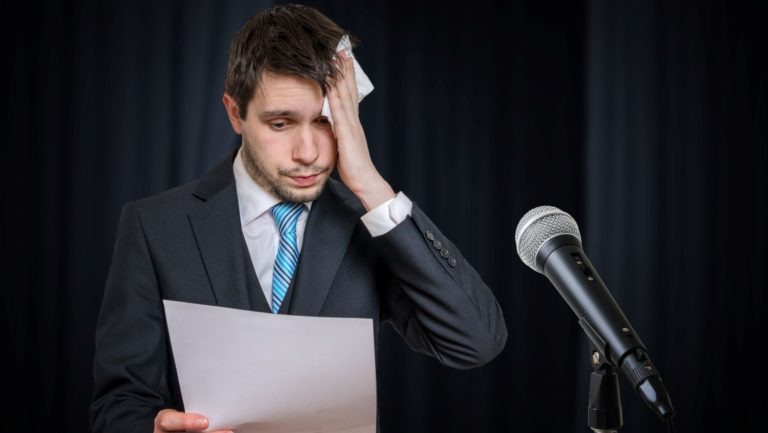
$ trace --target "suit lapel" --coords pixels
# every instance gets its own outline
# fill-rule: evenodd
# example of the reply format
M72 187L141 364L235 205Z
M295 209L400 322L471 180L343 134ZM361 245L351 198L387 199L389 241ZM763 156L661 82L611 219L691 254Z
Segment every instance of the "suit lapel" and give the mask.
M322 308L343 258L353 231L360 218L336 195L332 178L320 198L314 203L308 217L300 259L290 294L289 312L296 315L317 316Z
M246 262L243 247L243 240L236 191L232 169L232 158L227 158L216 166L212 171L202 178L198 187L194 194L204 202L199 208L189 214L189 217L211 285L215 294L217 305L231 308L250 309L247 273L252 265ZM252 302L257 311L269 311L262 293L260 302ZM261 287L256 287L255 293L261 293ZM259 281L254 278L256 286Z

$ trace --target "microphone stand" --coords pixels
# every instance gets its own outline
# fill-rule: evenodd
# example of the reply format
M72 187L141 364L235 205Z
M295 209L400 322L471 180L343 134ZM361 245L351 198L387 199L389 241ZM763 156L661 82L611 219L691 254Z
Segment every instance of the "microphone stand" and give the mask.
M617 433L619 428L623 427L623 418L618 379L613 366L604 354L596 348L591 342L591 364L593 368L590 379L588 418L588 426L596 433Z

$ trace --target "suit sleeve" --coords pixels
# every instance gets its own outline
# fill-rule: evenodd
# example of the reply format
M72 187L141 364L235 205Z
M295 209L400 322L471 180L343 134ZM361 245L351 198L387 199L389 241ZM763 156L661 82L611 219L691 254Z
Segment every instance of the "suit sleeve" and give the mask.
M471 368L487 363L501 351L506 343L507 331L502 312L491 290L453 244L448 240L420 209L414 203L412 215L384 235L372 239L386 265L391 279L383 290L383 319L389 321L412 349L434 356L444 365L455 368Z
M94 398L91 408L91 424L93 432L152 432L154 419L159 410L169 406L168 367L168 356L166 330L157 280L140 220L140 211L130 204L123 209L114 251L96 331L94 366Z

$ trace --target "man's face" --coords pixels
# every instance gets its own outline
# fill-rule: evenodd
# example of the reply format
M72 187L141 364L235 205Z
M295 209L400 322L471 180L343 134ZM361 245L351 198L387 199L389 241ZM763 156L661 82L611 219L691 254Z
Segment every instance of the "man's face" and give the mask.
M284 201L297 202L311 201L318 198L336 162L336 142L330 125L326 118L320 114L323 102L322 90L316 82L293 75L284 75L265 72L248 107L246 119L239 118L234 100L225 95L224 102L234 130L242 135L242 156L245 167L255 182L267 191Z

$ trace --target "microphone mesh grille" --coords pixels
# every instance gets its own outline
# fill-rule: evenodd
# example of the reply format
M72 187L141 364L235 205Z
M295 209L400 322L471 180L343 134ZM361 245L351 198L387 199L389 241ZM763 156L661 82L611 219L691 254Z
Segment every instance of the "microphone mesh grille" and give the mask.
M571 235L582 241L576 221L567 213L553 206L539 206L529 211L522 217L517 226L515 236L517 251L522 261L536 272L542 273L544 270L536 266L536 255L545 242L558 235Z

